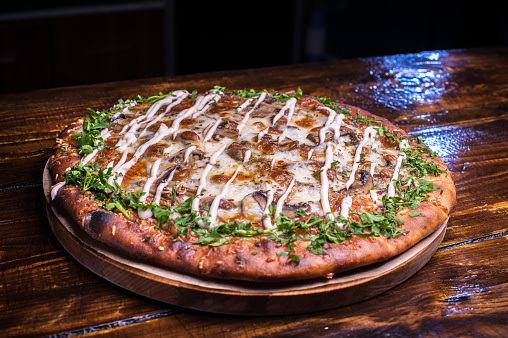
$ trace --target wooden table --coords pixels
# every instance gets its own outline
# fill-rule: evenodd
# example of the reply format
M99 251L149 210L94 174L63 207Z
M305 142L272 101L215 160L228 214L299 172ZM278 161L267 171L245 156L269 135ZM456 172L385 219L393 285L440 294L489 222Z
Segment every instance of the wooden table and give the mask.
M222 72L36 91L27 93L0 95L0 221L2 232L0 239L0 336L68 334L115 335L228 336L368 336L508 336L508 48L493 48L473 50L434 51L422 53L260 69ZM426 266L404 283L372 299L344 307L305 315L245 317L197 312L161 303L127 291L95 275L75 261L62 247L52 232L47 219L42 184L42 173L58 131L75 118L84 114L86 108L103 109L117 102L117 98L129 98L138 94L145 96L177 89L206 90L217 84L231 88L271 88L281 90L301 88L307 94L330 97L334 100L358 106L386 118L424 140L449 166L457 186L457 203L451 215L446 235L438 251Z

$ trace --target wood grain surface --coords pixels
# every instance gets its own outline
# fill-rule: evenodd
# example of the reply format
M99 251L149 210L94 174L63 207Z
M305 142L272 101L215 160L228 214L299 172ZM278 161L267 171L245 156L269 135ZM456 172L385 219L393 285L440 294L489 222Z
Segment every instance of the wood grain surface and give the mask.
M260 336L429 336L502 337L508 335L508 221L508 48L436 51L362 59L201 74L45 90L23 93L0 95L0 223L4 232L0 239L0 337L88 334L92 335L213 336L255 337ZM145 96L177 89L209 90L214 84L241 89L246 88L288 90L300 87L307 94L329 97L336 101L358 106L389 119L407 131L419 136L441 156L452 172L457 188L457 204L451 214L446 235L438 251L425 267L404 283L374 298L340 308L304 315L246 317L204 313L167 305L127 291L97 276L82 266L59 244L51 230L45 213L42 172L57 133L73 118L84 115L86 107L101 109L138 94Z

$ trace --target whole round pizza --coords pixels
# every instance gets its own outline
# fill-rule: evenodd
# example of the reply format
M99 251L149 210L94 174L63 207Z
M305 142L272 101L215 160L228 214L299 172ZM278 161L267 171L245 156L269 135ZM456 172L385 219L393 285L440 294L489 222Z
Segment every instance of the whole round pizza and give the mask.
M231 90L217 86L207 92L179 90L146 98L139 96L119 102L109 109L101 111L88 109L88 115L74 122L60 134L48 165L52 178L51 196L53 205L64 210L87 234L132 258L196 276L255 281L289 281L321 277L332 278L337 273L387 260L407 250L436 230L446 220L455 201L455 189L451 174L438 156L424 144L421 137L415 138L384 119L352 106L332 102L329 98L304 95L300 89L290 92L243 90Z

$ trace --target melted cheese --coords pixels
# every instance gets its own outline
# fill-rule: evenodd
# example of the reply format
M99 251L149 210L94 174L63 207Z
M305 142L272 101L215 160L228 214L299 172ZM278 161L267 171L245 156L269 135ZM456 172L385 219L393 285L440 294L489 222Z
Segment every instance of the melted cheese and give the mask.
M262 189L266 191L267 205L257 215L263 215L262 226L266 229L274 228L273 220L281 214L285 203L307 203L311 212L332 219L337 215L332 212L329 197L329 191L339 192L345 188L350 189L362 160L363 147L377 148L381 151L371 151L368 156L370 174L374 177L384 154L390 154L376 138L376 130L369 126L363 133L363 138L357 147L350 145L348 135L341 136L340 128L344 125L358 133L358 128L347 121L346 116L326 107L320 107L313 113L312 126L298 127L308 116L309 111L305 108L298 106L295 98L288 99L280 110L263 117L250 118L252 114L268 96L268 92L263 92L256 98L247 99L239 106L220 109L215 113L209 109L215 101L220 104L224 93L213 89L206 95L189 98L190 92L177 90L170 96L153 104L143 113L143 109L129 110L130 105L123 109L131 114L129 123L121 120L116 124L123 125L116 146L117 157L106 165L118 176L117 181L120 185L124 177L140 159L153 162L147 178L139 177L130 181L129 189L146 193L140 200L145 203L150 193L154 191L153 202L160 204L164 190L172 181L176 165L168 159L184 149L183 166L187 164L193 151L203 151L206 157L193 163L192 172L185 183L191 189L195 189L196 196L192 202L192 209L198 212L201 198L213 198L209 212L210 226L200 222L201 227L211 229L218 225L218 220L234 219L241 210L242 201L246 196ZM296 149L266 154L255 145L255 141L260 141L274 126L283 132L271 140L279 144L286 139L297 141L299 145L306 145L309 150L305 152ZM238 125L239 137L233 140L222 137L220 143L212 137L224 120L240 121ZM193 118L192 124L187 123L182 129L203 133L205 127L209 127L199 141L186 141L176 138L183 120ZM260 168L268 168L268 164L272 170L286 172L291 175L290 184L272 181L270 175L258 175ZM233 141L250 144L242 159L235 159L224 151ZM395 196L393 181L397 179L405 156L404 152L399 152L392 180L387 186L386 197ZM342 199L340 215L348 219L352 201L349 195ZM194 103L176 114L167 114L186 99ZM328 179L333 162L335 172L349 171L347 181L338 174L332 179ZM307 137L315 127L320 127L318 145ZM160 172L168 172L170 169L169 177L154 188L154 184ZM233 209L223 210L219 208L221 199L226 199L234 205ZM370 195L375 204L381 205L379 190L371 190ZM276 204L274 215L270 216L270 207L276 193L280 196ZM214 183L214 177L230 176L226 184ZM97 156L97 150L82 159L82 163L87 163ZM138 213L142 219L152 216L148 209ZM54 198L63 183L54 186L50 196ZM161 151L147 153L147 148L156 144ZM148 129L156 123L161 123L156 133ZM111 134L106 128L101 135L106 140ZM330 132L334 133L332 141L326 142L326 135ZM235 181L241 168L245 169L245 175ZM285 116L287 122L283 125L275 126ZM399 146L401 150L409 146L405 140ZM133 187L134 183L143 184L143 188ZM256 173L253 178L247 178L250 173ZM130 178L137 173L129 173Z

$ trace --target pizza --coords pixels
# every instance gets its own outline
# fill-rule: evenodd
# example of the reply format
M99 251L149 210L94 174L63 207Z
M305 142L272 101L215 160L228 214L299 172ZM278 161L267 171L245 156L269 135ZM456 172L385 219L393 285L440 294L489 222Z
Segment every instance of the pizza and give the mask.
M249 89L233 90L216 86L207 92L177 90L145 98L139 96L119 102L106 110L87 109L87 115L75 121L60 133L47 166L51 175L51 205L64 211L89 236L128 257L185 274L209 278L265 282L331 278L338 273L388 260L410 248L432 233L446 221L455 202L455 189L451 174L437 154L425 145L421 137L411 136L385 119L353 106L334 102L330 98L308 96L299 89L288 92Z

